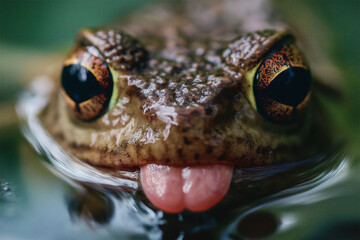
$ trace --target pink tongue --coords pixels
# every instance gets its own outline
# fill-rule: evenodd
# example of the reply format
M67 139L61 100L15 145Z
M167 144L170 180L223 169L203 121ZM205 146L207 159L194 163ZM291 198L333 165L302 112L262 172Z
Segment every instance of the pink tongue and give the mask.
M186 208L191 211L197 212L206 210L217 204L224 197L228 190L232 176L233 166L225 165L215 165L188 167L177 167L153 164L149 164L141 167L141 178L142 186L147 197L156 207L170 213L176 213L180 212Z

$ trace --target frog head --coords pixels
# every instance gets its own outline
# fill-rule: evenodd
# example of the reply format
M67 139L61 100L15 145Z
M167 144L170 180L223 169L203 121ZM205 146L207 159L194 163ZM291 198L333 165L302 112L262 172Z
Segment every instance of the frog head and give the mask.
M303 145L307 136L311 87L311 78L308 64L303 54L296 45L294 38L289 32L281 30L266 30L240 34L232 40L212 39L202 36L193 36L178 33L167 37L163 36L136 38L118 30L104 28L100 29L85 29L79 32L75 46L65 61L58 88L42 116L45 125L63 148L80 159L93 165L117 169L140 167L142 184L146 195L158 208L171 212L177 212L187 208L193 211L202 211L216 204L226 193L231 181L233 167L255 167L294 161L304 158L308 153L294 154L294 150ZM188 185L192 190L184 190Z

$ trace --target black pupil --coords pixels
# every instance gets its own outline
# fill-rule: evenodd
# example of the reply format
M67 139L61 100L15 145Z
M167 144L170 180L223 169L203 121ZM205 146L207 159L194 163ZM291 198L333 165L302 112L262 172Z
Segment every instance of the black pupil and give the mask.
M93 74L87 69L79 64L73 64L64 67L62 73L62 85L64 89L70 98L77 104L85 101L99 94L102 89L99 83Z
M266 90L268 96L274 100L280 103L291 106L297 106L303 101L310 90L311 84L311 79L310 72L304 68L298 67L290 67L276 76L276 78L272 80L270 84Z

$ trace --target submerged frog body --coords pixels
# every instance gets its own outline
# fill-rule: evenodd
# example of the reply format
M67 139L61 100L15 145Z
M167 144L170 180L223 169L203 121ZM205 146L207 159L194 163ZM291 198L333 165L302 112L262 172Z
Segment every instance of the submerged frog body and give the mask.
M215 4L202 3L206 6L199 11L197 3L189 3L180 9L154 10L119 27L81 30L78 35L76 45L65 61L61 79L48 105L41 114L42 122L63 148L80 159L94 165L119 169L140 166L143 187L146 195L154 205L168 212L178 212L186 208L195 211L206 210L221 200L229 188L233 167L254 167L300 160L313 153L312 143L307 134L312 127L311 114L308 109L311 105L311 77L306 59L295 43L294 37L286 30L277 26L270 29L270 22L252 21L250 16L237 16L227 3ZM231 1L232 7L239 7L239 2Z

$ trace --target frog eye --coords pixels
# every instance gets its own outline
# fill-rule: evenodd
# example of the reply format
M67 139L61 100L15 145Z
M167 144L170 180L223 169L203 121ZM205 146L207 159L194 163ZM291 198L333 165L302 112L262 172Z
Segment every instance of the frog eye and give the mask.
M287 41L276 45L272 51L266 56L257 69L253 82L253 91L257 110L262 116L271 121L281 123L289 123L293 121L304 112L309 102L311 91L311 77L309 69L304 56L292 41Z
M87 46L80 46L73 51L65 62L61 77L62 91L61 91L69 108L79 119L87 121L92 120L101 115L102 112L107 108L112 94L113 84L112 74L99 52L95 47Z

